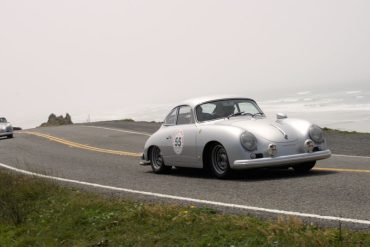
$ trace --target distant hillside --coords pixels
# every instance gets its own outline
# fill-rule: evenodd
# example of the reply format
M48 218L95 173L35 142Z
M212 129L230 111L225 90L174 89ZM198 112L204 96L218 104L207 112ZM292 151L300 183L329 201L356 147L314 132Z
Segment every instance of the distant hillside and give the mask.
M42 123L40 127L56 126L65 125L73 124L71 117L68 112L64 118L61 114L61 116L56 116L53 112L49 117L47 122L46 123Z

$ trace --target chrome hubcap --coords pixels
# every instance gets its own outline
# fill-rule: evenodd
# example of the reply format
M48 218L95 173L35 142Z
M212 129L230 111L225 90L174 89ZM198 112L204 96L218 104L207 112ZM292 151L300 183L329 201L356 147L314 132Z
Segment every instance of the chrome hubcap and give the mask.
M152 150L152 154L151 156L152 160L152 164L155 169L160 169L163 164L163 160L162 156L160 152L160 149L158 147L154 147Z
M221 145L218 145L214 147L212 151L212 164L216 172L220 174L224 173L227 171L229 163L226 151Z

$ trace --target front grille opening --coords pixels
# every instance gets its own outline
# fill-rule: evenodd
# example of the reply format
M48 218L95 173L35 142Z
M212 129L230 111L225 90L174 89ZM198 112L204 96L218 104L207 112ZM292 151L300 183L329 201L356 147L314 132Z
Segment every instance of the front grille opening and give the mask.
M321 150L320 147L314 147L313 152L316 152Z

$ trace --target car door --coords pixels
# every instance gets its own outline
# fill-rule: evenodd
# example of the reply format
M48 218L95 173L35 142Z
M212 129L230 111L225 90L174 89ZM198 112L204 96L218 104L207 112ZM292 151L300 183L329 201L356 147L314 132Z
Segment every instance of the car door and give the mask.
M184 105L179 107L176 124L171 130L172 148L172 155L170 159L174 166L187 167L199 167L199 161L197 158L197 127L195 123L193 112L191 106Z
M175 132L177 117L178 111L178 107L176 107L169 113L165 119L162 127L160 131L159 142L159 147L161 151L161 154L163 158L166 165L173 165L173 146L172 141L173 133Z

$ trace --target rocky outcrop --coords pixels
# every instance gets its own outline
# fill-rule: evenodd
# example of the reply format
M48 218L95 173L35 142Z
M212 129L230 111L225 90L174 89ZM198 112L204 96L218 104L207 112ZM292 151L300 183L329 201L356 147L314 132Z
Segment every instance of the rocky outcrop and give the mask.
M68 112L64 118L61 114L61 116L56 116L53 112L49 117L47 122L42 124L41 125L40 127L56 126L65 125L73 124L71 117Z

